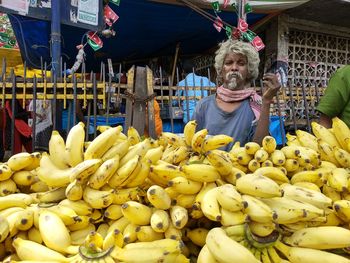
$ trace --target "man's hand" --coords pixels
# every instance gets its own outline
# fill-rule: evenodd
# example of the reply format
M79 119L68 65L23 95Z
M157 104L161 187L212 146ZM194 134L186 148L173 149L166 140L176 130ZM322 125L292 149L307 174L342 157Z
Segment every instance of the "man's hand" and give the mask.
M263 77L264 90L262 98L264 104L265 103L271 103L274 97L277 93L281 86L276 75L272 73L265 73Z

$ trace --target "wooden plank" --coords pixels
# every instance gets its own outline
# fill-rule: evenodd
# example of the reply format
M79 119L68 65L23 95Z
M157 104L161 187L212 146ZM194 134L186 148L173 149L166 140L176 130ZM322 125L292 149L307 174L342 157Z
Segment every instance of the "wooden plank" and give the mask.
M129 99L127 99L126 102L126 112L125 129L126 131L132 125L133 111L133 102ZM133 94L134 86L134 80L135 70L135 66L131 66L133 67L129 69L127 79L127 91L132 94Z
M154 100L152 100L148 102L148 132L150 137L155 139L157 138L155 121L154 104ZM146 67L147 81L147 95L149 96L153 94L154 93L153 86L153 75L152 70L148 67Z
M146 122L145 117L146 119L146 102L143 100L147 98L147 87L146 68L144 67L137 67L136 69L135 84L135 89L134 93L136 98L133 109L133 117L132 126L138 131L140 135L144 135L144 131Z

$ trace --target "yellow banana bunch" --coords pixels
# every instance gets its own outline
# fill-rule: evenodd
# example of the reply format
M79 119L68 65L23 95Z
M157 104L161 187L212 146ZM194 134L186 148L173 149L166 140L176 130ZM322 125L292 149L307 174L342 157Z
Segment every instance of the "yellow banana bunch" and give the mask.
M87 148L84 153L84 158L85 160L92 159L96 159L102 158L103 155L113 146L122 130L122 126L118 126L109 129L99 135L91 142Z
M231 136L223 135L225 134L221 134L219 135L214 135L209 137L205 139L203 144L202 147L202 151L205 152L220 148L221 147L225 146L232 142L233 142L233 138Z
M134 127L130 126L128 129L127 133L127 137L130 144L131 145L135 145L141 141L141 138L139 133Z
M212 228L208 233L206 239L206 245L213 256L216 260L220 262L227 263L235 261L244 263L248 262L252 263L259 262L249 250L235 241L228 237L224 230L220 228Z
M270 154L270 153L274 152L277 146L277 143L274 137L270 136L265 136L262 141L262 146L265 151Z
M56 167L60 169L64 169L68 168L65 157L64 159L65 154L65 148L66 148L64 140L61 136L58 131L54 130L53 129L49 142L49 155L51 160Z
M246 175L241 177L237 179L236 183L236 187L239 192L243 194L247 194L258 197L280 197L282 194L278 184L273 180L265 176L258 174L248 174Z
M84 128L85 126L83 122L79 122L79 123L73 126L68 133L66 141L64 158L66 163L70 165L72 167L74 167L80 163L84 160L83 151L84 153L84 148L85 132ZM63 158L61 157L63 156L59 157L57 158Z
M193 135L192 139L191 144L193 151L194 151L200 154L202 153L202 149L204 142L205 139L208 134L208 130L207 129L203 129L199 131L198 131Z
M98 209L105 208L112 204L114 200L114 198L113 193L112 195L113 190L106 191L98 190L92 188L88 186L86 186L84 190L83 197L84 201L88 204L93 208Z
M147 206L135 201L127 201L121 206L123 215L132 223L138 225L149 225L152 214L152 209Z
M101 159L104 161L108 160L109 159L116 158L116 156L119 156L120 159L124 157L128 152L130 145L129 141L127 140L122 140L124 141L119 141L114 144L107 152L105 152Z
M112 174L108 182L109 185L114 188L125 185L131 180L136 177L139 172L141 168L141 156L137 155L135 155L135 156L123 165L119 167L116 173Z
M334 147L341 147L336 138L334 134L329 130L316 122L312 122L311 125L313 133L314 133L318 140L322 140L333 148Z
M55 213L45 210L40 212L39 221L39 227L40 233L45 244L49 248L61 253L66 253L74 255L78 253L78 246L71 246L71 238L67 229L63 221Z
M346 151L349 151L350 149L347 148L347 141L349 140L350 130L346 123L339 118L338 117L334 117L333 119L332 117L332 128L335 136L342 149Z
M191 120L185 125L184 130L184 138L187 146L191 147L192 145L192 139L196 131L197 124L195 120Z

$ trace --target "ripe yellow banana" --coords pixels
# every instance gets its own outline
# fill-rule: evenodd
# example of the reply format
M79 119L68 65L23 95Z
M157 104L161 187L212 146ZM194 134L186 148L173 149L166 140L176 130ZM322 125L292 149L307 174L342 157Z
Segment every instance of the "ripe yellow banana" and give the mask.
M138 226L134 224L130 223L125 228L123 232L123 238L124 244L127 244L135 242L137 239L137 233L136 231Z
M134 127L130 126L127 131L127 138L130 144L131 145L135 145L141 141L141 138L139 132Z
M71 231L75 231L83 229L87 227L88 227L91 222L91 217L87 216L79 216L80 220L75 221L73 224L67 226L68 229L71 233ZM63 219L62 221L64 222Z
M115 157L107 160L102 163L100 167L96 170L96 172L89 177L88 183L91 188L95 189L99 189L107 183L108 181L114 174L117 170L119 166L119 157L117 154Z
M280 166L285 164L286 158L284 154L281 150L274 150L276 151L272 152L270 157L273 164L277 166Z
M241 195L232 184L224 184L224 185L217 187L216 192L217 190L216 198L220 206L226 210L233 212L239 211L243 209L244 205Z
M128 178L130 179L123 184L124 185L128 188L139 186L143 184L148 177L150 172L150 168L151 162L152 161L144 159L142 160L141 161L141 167L138 173L130 178Z
M259 168L260 168L260 163L255 159L253 159L248 163L248 167L249 171L254 172Z
M247 194L258 197L278 197L282 195L279 185L273 180L267 177L260 174L248 174L246 175L241 177L237 179L236 183L236 187L239 192L243 194Z
M152 148L148 150L143 158L147 160L150 160L152 164L156 164L162 157L164 148L163 146L157 146L159 147Z
M65 155L65 144L64 140L57 130L53 130L49 141L49 155L51 160L57 168L61 169L65 169L69 167L68 166L64 157Z
M66 198L65 192L66 188L65 187L61 187L59 188L55 188L51 190L44 192L35 194L36 199L38 199L40 203L56 203Z
M143 189L139 187L132 187L130 188L120 189L116 189L113 194L113 204L118 204L120 205L130 200L139 200L140 195L141 196L144 196L145 194Z
M174 133L168 132L162 132L160 136L160 138L164 140L167 144L169 144L173 145L177 147L182 146L186 146L186 144L184 138L183 138L178 135Z
M170 208L170 216L172 223L173 224L175 228L180 229L184 228L188 221L188 210L180 206L175 205Z
M34 221L34 214L33 210L29 209L26 209L17 214L18 216L18 217L15 223L15 227L19 230L22 231L26 231L30 229L33 225Z
M350 222L350 201L348 200L336 200L338 201L334 201L333 205L333 209L335 210L338 217L342 219L342 220L346 222Z
M192 149L192 150L198 153L202 153L202 149L204 142L205 139L208 134L208 130L207 129L203 129L199 131L198 131L193 135L191 143Z
M88 186L86 186L84 190L83 197L84 201L92 207L92 208L99 209L105 208L112 204L114 200L114 197L112 193L114 190L105 191L99 190L94 189Z
M261 148L256 151L254 155L254 159L260 163L262 163L268 159L269 155L267 151L265 149Z
M270 235L275 229L276 231L276 224L272 222L262 223L252 221L248 223L248 225L250 230L253 234L258 236L263 237Z
M332 120L332 126L334 134L338 142L341 146L342 149L347 151L349 150L347 147L347 142L349 138L350 130L346 123L339 118L338 117L334 117Z
M12 176L13 172L10 168L6 163L2 163L1 165L0 163L0 181L3 181L8 179Z
M28 206L34 202L34 201L31 195L20 193L15 193L0 198L0 211L10 207L20 207L24 208Z
M321 182L321 178L322 174L317 170L313 170L315 171L302 171L294 174L292 178L291 179L291 183L294 184L298 182L309 182L314 183L319 186L322 186L323 184L322 180Z
M265 151L270 154L271 152L272 154L273 150L274 152L277 146L277 143L274 137L270 136L265 136L262 141L262 146Z
M288 258L290 262L301 263L310 263L319 262L321 258L323 263L331 263L335 262L340 263L349 263L349 259L333 253L322 251L322 250L306 248L296 247L290 247L285 245L281 242L278 242L275 246L275 248Z
M326 143L330 145L332 147L340 147L340 145L337 140L334 134L326 128L316 122L312 122L311 124L312 130L315 135L317 138L322 140Z
M340 165L335 156L335 152L333 150L334 147L338 147L339 148L338 146L332 146L324 141L323 139L319 139L318 142L319 150L321 157L322 161L327 161L333 164L338 167L340 167Z
M255 142L249 142L244 145L246 146L244 146L247 153L247 154L254 155L256 152L257 151L261 148L259 144Z
M103 155L113 146L122 130L122 126L118 126L109 129L97 136L89 145L85 151L84 155L84 159L86 160L91 159L96 159L102 158Z
M192 139L196 131L197 124L195 120L191 120L185 125L184 130L184 138L187 146L191 147L192 143Z
M170 218L168 212L164 210L163 210L158 209L153 212L151 217L150 224L152 228L155 232L159 232L164 233L168 228L170 224Z
M202 247L206 244L206 238L209 231L208 229L202 228L197 228L190 230L186 231L186 237L187 237L196 245Z
M84 148L85 133L84 126L85 126L83 122L79 122L79 123L73 126L68 133L66 140L65 150L65 154L64 156L65 162L69 164L72 167L74 167L80 163L84 160L83 154Z
M216 184L212 182L213 183L204 183L200 191L196 196L194 203L192 206L193 209L199 211L201 211L201 204L203 200L203 196L210 190L217 187L217 185Z
M168 186L170 186L174 188L175 190L176 191L181 194L185 194L190 195L198 193L201 189L202 187L202 183L200 182L193 181L184 177L175 177L168 181Z
M332 205L332 200L323 194L319 191L317 191L297 186L297 185L284 184L280 186L283 191L283 196L294 200L309 203L315 206L320 208L324 208L328 207Z
M34 155L31 154L26 152L22 152L11 156L7 162L8 167L13 171L18 171L24 169L28 166L31 165L34 160Z
M138 241L143 242L150 242L162 239L164 238L164 233L154 231L152 227L148 225L143 225L145 226L138 226L136 230L136 233Z
M123 215L132 223L138 225L149 225L152 213L152 209L149 207L138 202L134 201L130 201L126 202L121 206Z
M193 207L196 198L196 194L179 194L176 198L176 205L181 206L187 209L189 209Z
M233 138L231 136L223 135L225 134L221 134L219 135L214 135L209 137L205 139L203 144L202 147L202 151L205 152L220 148L221 147L225 146L232 142L233 142Z
M24 240L20 238L16 238L13 242L13 245L20 260L46 261L69 262L70 262L70 259L65 257L61 254L43 245L41 245L35 242L27 240Z
M173 224L172 222L171 222L168 228L164 233L164 235L166 239L170 239L180 241L182 241L182 233L181 229L176 228Z
M254 175L262 175L271 179L279 183L289 183L289 180L287 176L279 169L275 167L261 167L254 172Z
M11 178L17 185L22 186L29 186L33 184L36 180L36 173L32 171L27 171L24 170L20 171L14 172Z
M81 184L76 180L75 180L72 182L66 187L65 192L65 197L70 200L73 201L81 200L83 195L84 189L83 190L83 185Z
M213 166L217 169L220 174L220 175L225 176L230 174L232 170L232 163L230 159L219 150L213 150L208 152L207 151L206 156L207 158L211 164Z
M276 215L271 208L259 199L256 198L248 195L242 195L242 199L247 203L243 210L246 214L248 214L251 219L257 222L264 223L268 223L273 221L276 219Z
M206 239L206 245L213 256L216 260L223 263L227 263L235 261L245 263L252 263L259 262L249 250L235 241L228 237L223 229L219 228L212 228L208 233Z
M138 155L142 157L142 159L150 148L151 150L151 144L149 139L147 137L146 139L139 143L133 146L129 147L128 151L120 160L120 167L122 166L136 155Z
M113 188L114 188L125 185L137 176L141 168L141 156L137 155L135 155L135 156L123 165L122 166L118 168L117 172L113 174L112 175L108 181L108 184Z
M241 211L232 212L232 211L227 210L222 207L221 207L220 213L221 211L221 220L220 222L222 226L232 226L239 225L243 224L249 220L249 216Z
M304 147L310 148L316 151L318 150L318 145L317 138L313 135L305 131L301 130L297 130L296 133L296 135L301 145Z
M122 140L124 141L120 141L116 142L106 153L105 152L101 159L104 161L108 160L109 159L114 158L118 155L120 159L124 157L127 153L129 149L130 144L128 140Z
M166 210L170 208L171 204L171 199L167 192L161 187L157 185L152 185L147 191L147 197L149 201L155 208L160 209Z
M115 246L119 247L123 247L124 243L124 238L122 232L117 229L113 230L115 231L111 231L106 234L106 236L103 241L103 247L102 247L104 251L110 249L110 248Z
M5 196L7 195L16 193L18 191L16 183L11 178L3 181L0 181L0 196Z
M217 199L219 188L216 187L207 191L203 196L201 204L201 209L205 216L209 219L213 221L220 221L221 219L220 205Z
M348 190L348 185L349 187L348 180L349 174L346 169L342 168L337 168L332 170L327 179L327 185L339 192L344 192Z
M336 147L335 146L333 150L335 159L337 160L341 167L348 168L350 168L350 153L343 149Z
M181 167L181 170L185 173L187 178L194 181L201 182L213 182L221 177L220 176L220 175L216 168L211 165L201 164L188 164L190 165L185 165Z
M74 255L78 253L78 246L71 246L71 238L69 232L64 223L59 216L52 212L47 210L45 210L40 212L39 221L39 230L41 235L44 242L47 247L61 253L66 253Z
M216 263L218 262L214 257L208 248L207 245L204 245L200 251L200 252L197 259L197 263Z
M40 233L39 229L35 228L37 227L32 227L32 228L28 230L27 235L28 233L28 240L35 242L39 244L42 244L43 241L41 236Z
M10 229L9 224L6 218L6 217L0 215L0 243L1 243L6 239L10 232Z
M61 201L58 206L59 207L61 206L70 208L70 209L75 211L77 215L91 215L91 214L93 210L91 206L86 202L84 200L72 201L68 199L65 199Z

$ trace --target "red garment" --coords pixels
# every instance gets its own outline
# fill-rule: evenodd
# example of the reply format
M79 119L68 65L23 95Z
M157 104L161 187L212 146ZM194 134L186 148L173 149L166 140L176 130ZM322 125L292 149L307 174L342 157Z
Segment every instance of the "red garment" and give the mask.
M26 137L30 137L32 134L32 130L30 126L24 121L20 119L15 119L15 127L20 133L21 134ZM12 117L12 109L11 109L9 101L6 101L6 106L5 106L8 113L10 117L11 119Z

